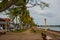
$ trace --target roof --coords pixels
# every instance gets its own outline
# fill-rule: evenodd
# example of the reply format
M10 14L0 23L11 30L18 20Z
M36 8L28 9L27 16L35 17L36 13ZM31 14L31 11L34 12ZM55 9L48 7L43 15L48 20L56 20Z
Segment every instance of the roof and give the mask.
M2 21L10 21L12 19L8 18L0 18Z

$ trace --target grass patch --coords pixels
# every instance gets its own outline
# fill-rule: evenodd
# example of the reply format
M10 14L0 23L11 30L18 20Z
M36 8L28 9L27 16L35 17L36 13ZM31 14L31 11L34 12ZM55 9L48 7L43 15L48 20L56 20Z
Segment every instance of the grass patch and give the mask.
M41 33L43 31L39 30L35 30L31 29L30 31L33 33Z
M29 29L24 28L26 29L22 29L13 31L14 32L23 32Z

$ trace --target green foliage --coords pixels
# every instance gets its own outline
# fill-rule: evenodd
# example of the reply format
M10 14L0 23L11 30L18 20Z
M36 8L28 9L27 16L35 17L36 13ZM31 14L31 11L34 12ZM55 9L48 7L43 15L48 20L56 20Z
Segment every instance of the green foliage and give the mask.
M15 8L11 8L9 11L9 13L6 13L9 15L9 19L10 17L13 21L16 17L20 16L21 12L21 8L17 7Z
M6 4L8 1L9 0L3 0L0 4L0 8L4 8Z
M26 3L22 0L20 0L14 5L19 6L21 6L25 4Z
M22 7L26 7L26 4L30 1L28 0L3 0L0 4L0 12L6 10L7 9L13 5ZM49 7L49 4L44 2L41 2L41 4L39 4L42 9L46 7ZM34 4L33 8L35 6ZM37 5L38 5L38 4L37 3ZM43 5L42 6L42 4L43 4ZM7 5L7 6L6 7L6 5Z
M24 24L28 24L32 26L34 24L33 19L34 18L30 17L30 14L28 10L26 10L21 19L21 20Z
M32 25L30 26L34 25L33 18L31 17L30 16L29 10L28 12L26 5L26 1L25 3L26 0L20 0L14 5L18 7L13 7L9 9L9 13L8 14L10 19L11 17L12 21L16 18L16 23L17 21L18 16L19 17L19 21L22 23L23 22L25 24Z
M2 3L3 4L9 1L7 0L3 0Z
M20 0L16 3L15 4L16 6L20 6L25 5L27 4L29 0Z
M33 33L41 33L43 31L41 30L36 29L36 30L33 29L29 30Z
M23 32L29 29L26 28L24 29L23 29L12 31L17 33L18 32Z

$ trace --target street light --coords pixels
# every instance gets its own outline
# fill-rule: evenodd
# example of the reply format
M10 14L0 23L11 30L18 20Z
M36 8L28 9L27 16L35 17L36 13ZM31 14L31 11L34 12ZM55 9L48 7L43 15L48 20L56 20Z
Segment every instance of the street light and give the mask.
M46 18L44 18L44 21L45 31L47 31L46 26Z

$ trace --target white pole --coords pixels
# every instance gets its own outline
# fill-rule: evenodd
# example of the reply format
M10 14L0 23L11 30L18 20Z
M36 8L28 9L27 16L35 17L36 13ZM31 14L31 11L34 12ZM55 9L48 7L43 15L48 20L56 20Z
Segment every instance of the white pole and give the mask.
M46 26L46 18L44 18L44 21L45 31L47 31Z

